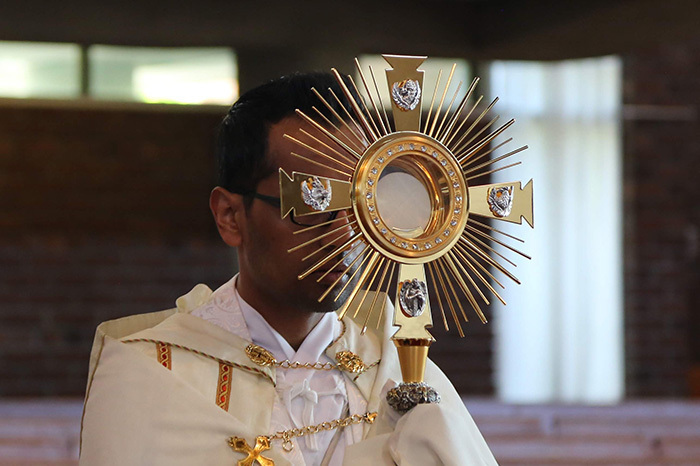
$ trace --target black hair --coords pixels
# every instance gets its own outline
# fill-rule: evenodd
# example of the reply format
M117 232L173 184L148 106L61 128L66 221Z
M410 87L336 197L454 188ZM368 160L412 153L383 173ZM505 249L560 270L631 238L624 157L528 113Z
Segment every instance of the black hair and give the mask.
M244 93L230 109L220 125L217 150L218 170L218 185L233 193L248 194L254 192L259 181L276 171L278 167L272 166L267 156L269 127L287 117L294 115L297 108L316 120L317 114L312 107L318 108L328 119L334 120L332 114L310 89L315 88L334 109L340 115L345 114L329 91L329 87L349 110L349 103L335 77L331 73L314 72L305 74L298 73L278 78ZM358 98L347 78L344 79L357 102Z

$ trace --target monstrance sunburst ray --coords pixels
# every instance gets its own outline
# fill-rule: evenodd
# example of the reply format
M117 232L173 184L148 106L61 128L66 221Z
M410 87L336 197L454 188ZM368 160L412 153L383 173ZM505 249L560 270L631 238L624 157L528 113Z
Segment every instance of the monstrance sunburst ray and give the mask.
M453 64L440 100L440 102L437 107L435 113L430 129L427 134L432 137L434 133L436 124L442 109L443 104L456 69L456 64Z
M460 244L455 245L455 249L462 252L466 257L471 258L474 263L478 263L479 262L468 253L470 248L477 256L477 258L493 267L517 284L521 283L519 279L502 265L476 246L467 240L464 244L468 245L467 249Z
M330 140L335 143L341 148L359 160L361 157L360 153L359 153L341 141L332 133L327 129L300 110L297 110L296 113L302 118L312 125L313 127ZM326 121L332 126L334 125L321 114ZM338 130L337 131L341 134L346 135Z
M342 109L347 118L344 119L338 115L333 108L316 90L312 88L318 98L322 100L326 106L341 123L345 127L348 129L361 145L364 149L369 146L369 142L363 130L351 115L346 107L344 106L339 98L332 89L328 89L334 99ZM349 120L355 128L350 127L347 123Z
M373 81L376 94L386 123L387 133L393 132L392 130L390 121L386 112L386 107L383 102L372 66L370 64L369 68L371 76Z
M460 150L465 139L470 135L472 130L477 127L486 114L494 107L498 100L497 96L481 113L461 135L457 141L453 143L449 142L447 146L455 151ZM480 102L483 97L483 94L479 99L474 105L470 112L470 116L478 106ZM468 117L462 122L465 124L468 122Z
M449 277L445 276L443 270L440 266L440 261L435 261L433 264L436 276L438 277L438 282L442 291L445 300L456 324L459 324L459 320L460 318L456 311L456 307L453 305L453 297L448 290L447 284L451 284ZM462 313L466 323L468 321L462 307ZM469 293L464 295L471 301L472 296ZM460 299L454 299L458 304ZM454 288L453 290L452 289L454 295Z
M457 282L480 319L485 323L485 317L478 302L473 293L464 280L465 276L476 292L486 305L490 305L490 302L483 293L474 281L469 274L464 275L460 275L458 271L450 268L452 271L455 281ZM437 261L442 270L447 280L449 277L445 265L446 264L451 265L448 260L449 255L445 255ZM460 305L461 311L466 323L468 320L466 313ZM451 286L451 281L449 283Z
M388 126L385 126L380 114L377 106L372 96L371 92L369 88L364 74L360 65L359 60L355 57L355 62L356 68L359 74L364 87L365 91L369 98L376 116L376 120L379 122L382 129L382 134L385 135L389 133ZM372 74L373 80L375 76ZM376 79L375 81L375 87L376 85ZM379 103L381 104L383 108L383 104Z
M292 252L302 248L327 237L344 229L347 229L346 225L342 225L334 229L322 234L289 249L287 252ZM352 226L357 223L357 220L348 221L348 225Z
M380 256L378 261L376 262L372 273L372 277L367 281L367 285L361 299L357 305L352 318L356 318L363 304L367 297L372 285L375 281L377 275L384 265L385 261L387 261L386 257Z
M428 128L431 120L435 99L437 95L442 75L442 69L440 69L437 76L435 88L433 92L432 97L424 127L422 132L425 134L428 134Z
M368 120L342 77L337 70L333 68L331 71L335 77L350 105L365 132L368 139L372 142L376 141L379 137L374 131ZM372 118L370 114L368 118Z
M435 134L436 139L441 140L440 135L443 134L442 131L448 116L451 111L457 96L458 96L462 86L463 82L460 81L446 110L443 114L443 117L437 130Z
M514 267L518 266L511 260L478 238L474 235L466 231L466 228L462 235L462 238L472 241L472 244L477 243L482 248L481 250L485 249L495 255L499 257L506 262Z
M342 221L349 221L354 218L354 214L350 213L345 218L337 217L331 220L322 223L311 225L300 230L296 230L292 233L295 235L299 234L303 234L309 231L327 226L331 224L336 223ZM306 259L301 259L304 260Z
M516 253L529 260L532 258L528 255L503 242L488 234L483 232L478 229L471 226L467 223L466 228L472 232L501 246L511 251Z
M500 234L509 238L517 241L524 244L524 240L515 236L493 227L484 223L478 221L473 218L468 219L468 223L473 224L478 226Z
M391 261L387 260L384 266L381 277L378 282L376 288L378 292L374 295L371 305L366 313L362 328L361 333L362 334L366 333L367 325L372 314L371 310L373 310L375 305L377 304L377 300L381 294L380 292L384 289L384 280L391 266L392 272L389 276L393 274L395 263ZM391 283L389 279L386 286L388 292L388 288ZM385 304L386 300L382 300L382 308ZM379 319L377 323L379 324Z
M519 148L500 156L482 163L476 166L470 167L469 165L476 162L481 158L483 154L470 160L463 166L463 170L465 175L470 174L478 170L487 166L505 159L520 152L527 149L529 146L523 146Z
M438 305L438 309L440 310L445 330L449 332L449 327L444 308L441 301L440 295L437 289L437 282L433 270L432 263L426 263L426 269L430 276L430 280L433 286L435 292L431 294L431 298L437 299ZM460 325L456 318L456 315L454 315L460 336L463 337L464 335Z
M346 132L344 132L338 127L317 108L315 107L311 107L321 119L337 134L341 135L353 149L357 153L362 153L367 146L362 139L358 138L355 134L355 138L358 141L354 141Z
M452 131L459 120L463 110L465 106L471 97L474 90L479 81L479 77L475 77L472 81L456 110L450 119L444 133L438 135L438 139L441 143L445 144L445 140L452 134ZM466 116L464 121L468 120L468 115ZM457 130L457 133L461 129L461 125Z
M461 250L457 245L451 252L455 254L460 260L466 264L471 268L475 266L489 277L490 281L491 280L503 289L505 289L505 285L502 284L487 268L483 266L479 260L477 260L473 257L466 251Z
M460 164L464 164L466 161L480 150L485 147L494 139L498 136L516 121L512 119L494 131L483 138L478 142L471 146L467 145L471 140L459 148L455 150L455 156L457 157ZM496 117L486 126L489 126L500 118ZM481 135L481 131L474 135L473 139Z
M337 159L327 154L321 150L313 146L303 142L297 139L292 136L285 134L284 137L305 148L322 157L350 170L350 172L342 172L351 175L357 163L350 165L342 160Z
M451 250L453 251L448 252L448 255L456 265L457 265L464 275L469 275L466 269L465 271L464 264L470 269L472 274L476 276L483 285L500 301L505 305L506 303L500 295L485 278L476 268L472 262L467 259L462 258L459 254L457 254L456 249ZM502 286L499 281L498 284Z
M291 155L317 166L333 171L337 173L345 176L346 178L351 179L352 178L352 174L339 169L333 168L326 164L316 161L304 156L294 152L292 152Z
M477 156L469 160L465 167L476 162L477 161L499 149L513 140L512 138L508 138L508 139L498 144L486 151L481 153ZM523 148L527 148L527 146L523 146Z
M456 281L464 294L470 301L474 299L474 296L472 292L464 281L462 275L455 269L453 264L449 261L449 253L436 261L445 278L445 280L449 287L453 297L459 308L462 316L465 320L465 323L469 321L454 286L452 282ZM463 275L468 278L470 282L480 296L487 304L489 303L487 299L469 275ZM455 280L450 280L450 275L447 270L451 271ZM475 308L479 309L478 304Z
M332 259L346 251L354 243L364 244L357 236L352 236L344 244L331 253L322 258L299 276L299 279L303 279L312 273L320 269L324 265L331 261ZM325 245L303 258L307 259L316 254L318 251L327 250L327 246ZM349 232L342 236L346 236L353 233ZM341 258L340 263L345 259ZM338 237L334 240L340 239Z
M300 129L299 132L304 135L323 148L330 151L344 161L351 165L354 169L357 164L357 159L352 159L348 156L341 153L335 149L314 136L303 129Z
M446 141L440 140L446 145L453 147L451 144L454 138L458 136L463 127L468 121L474 111L478 106L483 98L483 95L479 96L465 116L460 118L462 121L455 131L453 132L449 138L442 138L447 139ZM469 129L466 132L468 135Z
M366 248L366 244L360 241L355 241L356 245L348 250L348 255L352 257L353 254L358 252L361 247L363 251L359 251L358 255L362 254ZM339 265L344 264L345 257L341 257L341 259L335 263L332 267L325 272L318 278L317 277L317 282L322 281L327 275L335 270ZM344 249L342 249L338 252L344 252ZM332 257L331 255L327 257Z
M365 101L356 84L353 77L350 75L346 75L351 84L357 96L359 96L359 100L362 105L362 111L364 116L370 123L378 137L382 136L384 134L380 134L379 128L373 118L367 106ZM338 102L342 107L342 102L338 101ZM328 90L333 93L332 89Z
M301 279L305 278L310 274L316 271L329 262L338 255L348 251L348 255L353 253L360 247L366 244L362 241L358 241L359 238L355 237L352 231L348 231L334 238L331 243L335 243L340 239L350 235L350 238L341 246L331 253L325 256L300 275ZM306 255L301 259L302 261L307 260L321 251L328 250L328 247L324 245L310 254ZM341 263L345 260L344 256L335 264L337 265Z
M328 243L333 244L347 236L351 236L348 242L352 243L356 242L357 239L352 236L354 232L350 231L346 231L336 237ZM328 249L327 245L323 245L302 258L302 262L306 261L315 255L325 250L329 250ZM337 218L336 220L322 224L317 225L315 226L320 226L329 223L337 221ZM341 248L339 252L343 252L344 248ZM330 256L331 259L334 256ZM327 258L328 256L324 256Z
M505 288L495 273L521 283L506 267L517 265L489 243L529 259L529 256L507 242L524 241L489 224L492 220L533 226L532 183L512 182L470 185L471 181L519 165L520 161L499 167L493 165L526 150L527 145L495 157L495 153L513 138L494 145L496 139L515 123L512 119L495 129L499 116L482 123L498 101L498 97L481 109L482 95L470 104L480 78L474 78L459 101L463 82L458 83L448 105L444 105L455 74L454 64L443 87L439 70L426 118L422 121L424 71L417 68L427 57L385 55L392 119L388 115L373 68L368 66L372 87L358 60L354 60L364 97L352 76L344 76L332 69L341 93L330 90L326 97L312 88L322 107L313 107L315 116L296 110L303 121L298 135L284 135L305 153L292 152L297 158L342 178L295 172L289 175L280 168L281 212L283 217L293 211L296 218L343 210L347 215L300 229L299 233L315 233L314 237L291 248L290 252L320 244L302 259L317 256L316 262L299 275L300 280L322 270L319 283L333 271L339 275L321 295L318 301L348 296L339 309L340 319L351 311L353 318L362 318L362 334L375 314L378 329L387 303L381 296L396 285L394 323L400 328L393 337L399 352L406 390L410 382L422 382L427 347L435 340L426 329L432 327L432 307L438 307L445 329L449 330L448 311L460 336L465 336L461 321L469 321L463 304L468 303L483 323L487 321L481 306L490 304L489 294L506 304L492 283ZM328 248L329 242L343 244Z
M466 177L465 178L466 181L470 181L474 179L493 174L501 171L521 164L523 162L519 161L508 165L491 170L484 172L479 173Z
M371 257L367 253L372 252L370 248L365 247L349 265L343 270L343 274L334 281L319 298L319 302L326 298L330 293L341 281L346 274L351 271L353 267L360 259L364 258L360 265L361 266L368 257ZM352 273L351 278L360 270L360 266ZM351 279L346 282L350 283ZM339 292L336 297L340 296ZM324 278L322 276L320 279Z

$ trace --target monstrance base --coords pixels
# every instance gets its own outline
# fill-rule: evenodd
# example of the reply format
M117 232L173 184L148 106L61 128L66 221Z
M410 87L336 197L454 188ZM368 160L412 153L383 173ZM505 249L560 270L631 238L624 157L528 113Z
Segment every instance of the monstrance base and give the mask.
M432 403L439 403L442 399L436 390L423 382L405 382L388 391L386 398L388 403L392 408L401 413L405 413L414 407L419 404Z

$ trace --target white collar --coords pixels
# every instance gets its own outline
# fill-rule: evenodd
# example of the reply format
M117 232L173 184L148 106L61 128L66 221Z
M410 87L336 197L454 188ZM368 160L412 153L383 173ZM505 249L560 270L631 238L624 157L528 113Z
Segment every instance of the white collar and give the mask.
M316 362L324 358L324 350L342 333L342 325L337 319L337 314L333 312L326 313L308 335L296 352L280 333L271 326L256 310L241 297L237 290L237 276L234 277L215 291L207 303L194 310L192 314L220 327L246 340L250 341L267 349L272 352L276 359L304 362Z
M242 298L234 285L234 291L250 335L252 342L265 348L272 352L276 359L281 360L287 359L291 361L308 362L316 362L322 358L326 349L341 332L342 326L337 319L337 315L333 312L326 313L306 337L296 352L280 333L276 330L251 306Z

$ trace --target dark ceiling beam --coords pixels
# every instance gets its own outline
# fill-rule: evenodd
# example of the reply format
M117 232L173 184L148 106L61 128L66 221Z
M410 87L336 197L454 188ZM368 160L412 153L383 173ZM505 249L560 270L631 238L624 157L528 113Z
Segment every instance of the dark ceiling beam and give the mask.
M446 0L389 2L361 0L347 2L270 0L258 1L213 0L157 2L120 0L79 0L55 2L32 0L16 1L0 1L0 40L46 41L151 46L229 46L248 51L271 51L270 56L278 56L288 49L292 55L309 54L331 56L339 49L344 54L375 53L398 53L485 59L497 58L550 60L629 52L636 48L697 37L697 25L700 21L700 0L685 0L489 1Z
M396 53L435 53L443 49L452 53L463 50L471 41L462 25L471 10L470 3L448 1L424 2L409 0L401 3L360 0L350 3L339 3L317 0L295 2L286 0L248 1L152 2L75 0L71 2L40 2L36 0L0 2L0 40L56 41L65 42L158 46L198 46L229 45L247 47L334 48L352 46L357 49L390 50Z
M700 2L696 0L647 0L527 1L512 1L505 2L489 2L480 6L479 17L483 26L476 31L474 45L479 51L480 56L490 59L556 60L627 53L665 43L676 43L692 40L700 40ZM495 3L502 3L498 8Z

